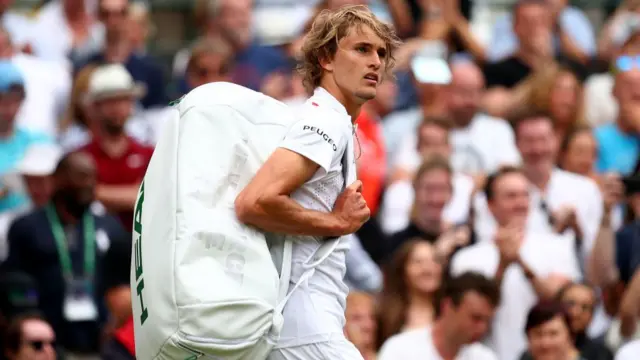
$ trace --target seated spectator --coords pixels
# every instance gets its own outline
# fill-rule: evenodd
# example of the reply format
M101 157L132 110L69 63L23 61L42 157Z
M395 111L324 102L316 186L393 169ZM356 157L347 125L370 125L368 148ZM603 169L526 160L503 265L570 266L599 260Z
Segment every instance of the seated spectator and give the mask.
M56 335L50 325L44 318L37 314L33 313L29 313L15 317L10 322L3 334L2 345L3 343L3 352L7 360L54 360L57 358L55 349L56 343Z
M352 342L360 352L364 360L376 360L376 334L377 330L376 313L376 307L374 297L370 294L359 292L350 292L347 298L345 316L346 320L345 329L345 334L348 340Z
M597 157L597 150L598 146L594 137L592 129L588 127L578 127L567 134L560 146L558 158L558 166L563 170L590 178L595 181L599 180L597 173L595 171L595 165Z
M598 297L595 290L587 284L573 283L562 288L558 295L558 300L563 304L567 311L570 322L570 329L573 336L573 340L576 347L584 359L589 360L613 360L613 354L603 343L589 337L587 333L588 327L593 319Z
M528 112L545 112L551 117L558 140L561 144L568 132L579 126L583 126L585 122L583 115L583 95L581 77L572 69L568 66L556 64L552 64L532 74L517 87L514 91L505 111L499 111L496 115L511 119L517 118Z
M0 21L3 27L5 27L17 48L23 49L28 45L27 43L30 38L33 26L32 22L28 17L12 8L13 6L13 1L5 1L0 6Z
M528 340L529 353L522 356L520 360L542 360L546 359L581 360L591 360L591 358L582 357L578 350L573 343L573 335L571 329L569 316L567 312L563 307L561 303L553 302L538 302L529 312L524 329Z
M253 36L251 28L252 22L252 0L229 0L211 1L203 1L197 14L203 37L210 38L221 38L230 43L234 53L234 61L235 65L232 77L234 82L255 90L261 89L264 77L277 70L290 69L292 64L281 50L260 45ZM179 52L174 59L174 76L181 78L184 73L186 65L190 56L188 50Z
M435 247L424 239L414 238L405 243L393 253L391 261L384 265L384 284L380 296L378 316L378 345L380 346L389 338L399 333L425 327L433 324L435 309L435 296L442 283L442 263Z
M91 76L87 98L92 103L98 132L93 136L92 141L78 150L87 153L95 160L97 168L97 179L96 198L110 211L117 214L125 228L130 232L133 222L133 211L139 187L154 149L142 144L125 133L126 124L132 114L135 100L143 94L143 88L140 84L136 84L123 66L119 64L102 65L96 69Z
M0 27L0 59L9 61L19 69L23 77L25 96L23 103L16 117L17 125L31 131L44 133L52 137L56 135L58 121L67 103L71 84L71 79L67 68L57 63L48 61L19 51L14 43L8 32Z
M554 11L545 1L535 0L519 0L513 8L513 31L517 38L518 48L509 56L495 63L489 64L484 67L484 71L488 88L499 87L510 89L526 78L531 73L553 63L555 58L571 61L566 58L573 58L582 62L586 62L588 56L574 46L570 38L565 40L566 46L570 46L571 51L563 51L558 54L554 51L554 30L555 26Z
M19 175L15 174L15 168L24 157L28 149L35 144L49 143L52 139L43 133L39 133L27 130L16 124L16 116L22 105L25 97L24 79L19 69L10 62L0 60L0 140L0 154L4 154L0 159L0 212L17 209L28 204L27 194L21 189Z
M613 95L618 104L619 110L614 122L602 125L593 130L599 147L598 152L597 171L602 172L614 172L623 176L628 175L633 171L640 152L640 143L637 136L640 132L640 67L633 62L617 62L616 63L616 71Z
M389 237L387 245L381 255L388 257L391 254L405 242L415 237L419 237L433 243L450 249L443 259L447 259L457 247L466 246L473 241L468 227L463 223L449 223L444 212L446 206L451 203L454 183L452 181L452 172L446 158L438 157L427 159L417 172L413 185L415 200L409 214L409 221L405 228ZM471 196L472 185L468 186L467 199ZM374 254L373 259L379 259Z
M474 183L473 178L460 172L456 172L449 166L451 150L449 133L450 123L447 118L426 117L418 130L418 152L422 155L422 159L438 158L442 161L432 160L438 162L449 165L444 170L448 171L449 183L450 188L444 208L438 209L438 223L462 224L468 221L471 197L474 189ZM418 214L422 216L427 214L411 213L416 201L415 194L420 187L430 183L417 179L417 173L420 173L420 178L427 174L419 171L422 163L411 163L407 161L405 166L396 169L384 194L382 207L379 219L382 230L386 233L395 233L406 229ZM438 229L435 233L439 233Z
M25 192L30 200L28 204L13 211L7 211L0 213L0 262L5 260L8 254L7 241L7 233L12 222L16 218L34 209L46 205L51 199L53 188L53 181L52 176L56 166L62 154L58 146L53 144L36 144L28 148L24 157L16 168L16 172L21 176L21 180L25 188Z
M526 348L526 339L523 332L527 311L540 299L553 299L565 284L579 279L580 271L574 251L556 235L548 232L539 232L527 226L527 220L530 209L529 188L530 184L522 170L506 167L488 177L484 189L490 211L498 224L498 229L492 237L460 250L452 258L450 264L450 275L455 276L467 271L477 271L497 281L504 296L495 316L490 339L491 348L498 354L499 359L517 359Z
M83 60L93 52L101 48L104 43L104 27L95 16L95 9L91 7L89 2L81 0L63 0L46 3L39 11L35 19L29 42L33 50L33 54L41 58L59 63L70 69L71 62Z
M485 115L480 109L481 101L484 95L484 80L481 72L477 66L472 63L464 61L455 63L451 66L451 83L445 86L442 93L443 114L453 120L453 126L450 135L452 164L455 170L475 175L493 172L503 165L511 165L519 163L520 157L516 149L512 129L506 121ZM407 162L412 163L420 163L417 151L417 132L413 131L405 134L402 141L402 145L393 159L393 166L406 166Z
M34 279L37 285L39 308L51 324L63 349L68 356L95 356L98 352L103 328L109 316L107 309L112 310L112 316L121 318L123 310L117 304L124 304L125 311L131 312L130 293L120 291L122 285L128 287L131 247L131 238L114 217L97 213L91 208L94 198L96 179L96 168L90 157L81 153L69 153L60 160L54 175L55 189L52 201L43 208L37 209L15 220L8 231L9 257L3 266L5 271L24 273Z
M157 107L164 107L169 101L166 91L163 72L156 60L148 55L137 53L130 43L128 12L130 4L127 0L100 0L99 4L105 28L105 47L94 53L85 61L76 62L74 68L80 69L89 64L101 65L106 64L122 64L136 81L145 84L147 91L140 100L140 105L145 109Z
M488 331L496 308L500 301L500 292L495 282L475 273L464 273L446 282L443 289L437 297L434 305L435 311L435 322L430 326L401 333L392 337L385 342L380 351L379 360L455 359L498 360L494 353L480 342Z
M534 113L525 115L515 121L516 142L523 160L523 171L530 184L528 226L532 231L562 234L562 243L570 250L582 265L592 249L602 216L602 196L597 184L591 179L567 172L556 168L556 157L558 144L552 121L548 115ZM481 239L491 235L495 228L489 212L481 193L475 200L474 207L476 218L476 226Z
M584 62L595 54L596 48L595 34L594 29L589 19L582 10L570 5L568 0L553 0L548 2L551 17L551 21L555 23L553 35L554 50L556 54L564 54L577 60ZM493 25L491 45L488 49L488 57L491 62L500 61L516 52L518 48L518 36L513 21L513 15L507 14L498 18ZM516 15L517 7L517 2L512 12Z
M229 45L221 39L208 39L204 38L196 43L191 50L189 59L186 69L186 80L189 91L197 87L210 82L221 81L230 81L233 64L232 61L232 51Z

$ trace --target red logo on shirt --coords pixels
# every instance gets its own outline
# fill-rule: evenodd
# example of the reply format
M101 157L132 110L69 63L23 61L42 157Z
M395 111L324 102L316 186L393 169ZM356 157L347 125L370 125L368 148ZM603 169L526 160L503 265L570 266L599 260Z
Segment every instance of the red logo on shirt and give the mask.
M316 103L314 102L313 102L312 101L312 105L318 107L320 106Z

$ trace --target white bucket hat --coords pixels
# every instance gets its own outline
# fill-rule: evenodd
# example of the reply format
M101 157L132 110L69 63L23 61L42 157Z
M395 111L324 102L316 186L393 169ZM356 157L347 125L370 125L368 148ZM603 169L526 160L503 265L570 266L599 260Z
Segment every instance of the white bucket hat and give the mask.
M131 96L137 99L143 97L146 93L146 88L143 84L135 82L130 74L122 64L109 64L100 66L94 70L89 81L88 91L85 97L85 101L95 101L120 96Z
M42 144L35 144L30 146L22 159L18 164L16 170L20 175L37 176L47 176L53 174L63 154L61 149L57 144L44 143Z

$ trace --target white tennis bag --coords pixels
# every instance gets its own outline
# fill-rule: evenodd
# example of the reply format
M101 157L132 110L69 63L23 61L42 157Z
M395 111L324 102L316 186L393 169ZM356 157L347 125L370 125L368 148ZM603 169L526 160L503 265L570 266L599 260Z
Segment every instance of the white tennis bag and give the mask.
M275 252L282 255L282 269L276 269L264 234L241 224L236 220L233 203L237 195L274 150L295 118L289 107L260 93L230 83L211 83L192 90L175 105L175 114L168 122L157 144L140 190L135 208L131 284L137 358L141 360L160 359L201 359L264 360L278 340L283 320L281 313L287 298L291 260L291 240L285 240ZM321 248L325 255L313 264L300 283L313 272L313 267L327 256L337 242L328 242Z

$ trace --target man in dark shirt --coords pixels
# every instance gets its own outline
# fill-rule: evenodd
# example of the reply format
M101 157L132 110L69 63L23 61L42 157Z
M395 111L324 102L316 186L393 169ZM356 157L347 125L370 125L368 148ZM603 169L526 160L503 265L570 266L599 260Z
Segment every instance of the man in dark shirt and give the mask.
M163 70L153 58L147 55L135 53L128 40L129 22L127 17L130 5L128 0L99 1L99 11L100 19L105 26L106 31L105 38L105 46L103 50L92 55L85 61L75 64L75 70L78 71L88 64L99 65L113 63L121 63L136 81L145 84L147 92L140 100L140 104L145 108L166 106L169 100L167 96Z
M488 64L483 68L488 88L501 86L507 88L511 88L527 77L533 71L550 63L555 59L571 66L580 72L585 72L584 68L576 61L564 54L562 46L559 54L554 54L553 38L555 21L551 10L543 0L521 0L513 7L513 27L519 43L519 48L513 55L496 63Z
M47 205L19 218L11 225L8 236L9 256L2 269L7 272L23 273L34 279L38 290L39 309L53 326L59 343L68 355L91 356L98 353L102 329L108 317L106 307L113 308L103 300L113 292L129 285L129 276L131 237L120 225L116 218L103 214L92 207L96 182L96 168L91 158L81 153L72 153L62 158L54 174L55 190L52 201ZM127 293L119 292L121 298L112 300L121 303L126 302Z

